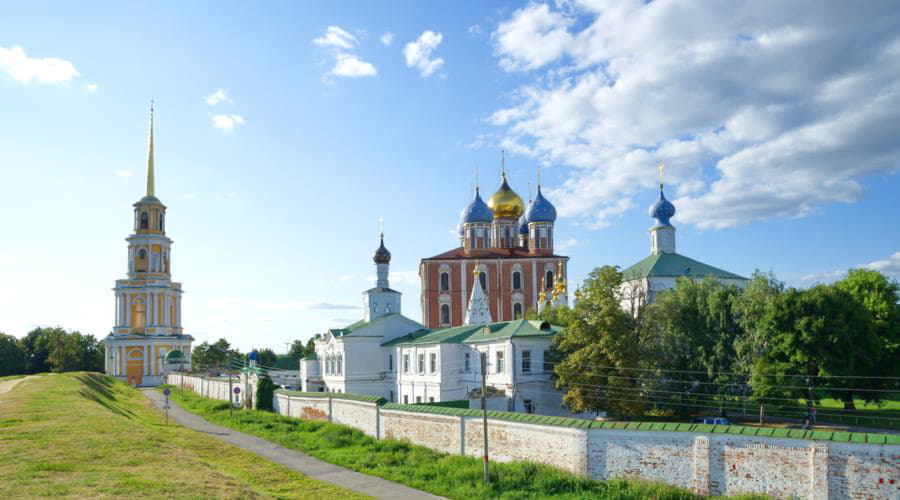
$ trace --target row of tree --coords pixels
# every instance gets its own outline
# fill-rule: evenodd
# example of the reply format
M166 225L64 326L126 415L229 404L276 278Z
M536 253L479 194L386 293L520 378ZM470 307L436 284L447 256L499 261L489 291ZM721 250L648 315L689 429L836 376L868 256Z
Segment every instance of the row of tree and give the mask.
M900 308L897 283L874 270L854 269L842 280L805 289L788 288L773 275L756 272L744 289L709 279L700 282L681 277L674 288L658 294L652 304L640 308L635 316L620 307L627 295L619 269L606 266L593 271L583 284L581 298L573 308L560 307L541 311L540 318L567 327L554 341L558 362L554 369L559 387L566 390L563 402L574 411L606 411L625 417L657 412L682 415L723 410L736 404L758 403L762 419L764 407L797 407L798 400L806 400L808 413L819 398L830 397L844 401L845 409L853 410L855 399L879 403L899 392L900 364Z
M60 327L50 328L35 328L21 339L0 332L0 376L46 372L89 371L104 371L104 354L102 344L92 335L86 335L76 331L69 332Z
M221 338L213 343L203 342L193 347L191 355L192 370L200 372L233 368L246 364L248 356L231 346L227 339ZM300 340L293 340L288 353L291 362L292 369L299 369L299 359L315 352L312 338L305 343ZM278 356L271 348L265 348L257 351L257 365L266 368L275 368L278 361Z

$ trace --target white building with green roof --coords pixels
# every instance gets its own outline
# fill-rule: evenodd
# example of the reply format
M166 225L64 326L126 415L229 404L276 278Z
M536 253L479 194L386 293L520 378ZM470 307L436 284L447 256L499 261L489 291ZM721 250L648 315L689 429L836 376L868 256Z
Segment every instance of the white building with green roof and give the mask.
M649 216L656 219L656 223L650 230L651 255L623 270L622 307L636 315L640 306L653 302L656 294L674 287L679 277L698 279L710 278L742 288L749 282L747 278L676 253L675 227L669 222L675 213L675 206L665 198L662 183L660 183L658 200L649 209Z

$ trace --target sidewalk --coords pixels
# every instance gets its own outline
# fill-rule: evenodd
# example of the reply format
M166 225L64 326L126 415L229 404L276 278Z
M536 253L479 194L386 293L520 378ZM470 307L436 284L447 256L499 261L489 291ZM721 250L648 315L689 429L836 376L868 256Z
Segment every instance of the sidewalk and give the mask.
M381 499L434 499L439 497L396 483L376 477L367 475L316 459L298 451L285 448L260 438L210 423L198 416L184 410L170 400L169 418L179 424L196 431L205 433L238 447L252 452L271 461L278 463L314 479L326 482ZM164 404L164 396L154 389L140 389L160 410Z

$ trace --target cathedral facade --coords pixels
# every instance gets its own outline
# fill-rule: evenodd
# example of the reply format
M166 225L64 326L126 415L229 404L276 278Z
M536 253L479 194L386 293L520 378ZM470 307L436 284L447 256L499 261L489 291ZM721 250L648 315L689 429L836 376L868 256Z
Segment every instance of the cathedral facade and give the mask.
M172 240L165 235L166 207L155 195L153 127L153 111L151 107L146 195L134 204L134 232L128 238L127 278L117 280L114 288L115 306L115 323L111 332L104 340L106 373L136 386L158 385L163 382L164 372L168 369L189 368L192 337L184 334L181 322L182 286L171 279L171 252Z
M566 282L568 257L557 255L554 251L556 208L543 196L539 182L535 199L526 206L521 197L511 189L504 171L499 189L485 202L476 186L474 198L463 212L458 230L460 246L435 256L422 259L420 265L422 321L429 329L465 325L469 301L476 283L481 287L492 321L510 321L523 318L528 311L552 304L562 304L567 302Z

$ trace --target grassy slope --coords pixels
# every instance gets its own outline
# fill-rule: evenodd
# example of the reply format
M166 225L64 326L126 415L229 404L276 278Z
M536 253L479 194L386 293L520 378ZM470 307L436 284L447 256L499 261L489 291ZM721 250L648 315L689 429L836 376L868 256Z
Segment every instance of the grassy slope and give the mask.
M460 499L479 498L611 498L622 499L635 498L677 499L696 498L692 493L662 484L617 480L604 482L582 479L555 468L523 462L511 463L492 463L492 484L488 487L483 484L483 466L480 459L439 453L420 446L392 440L376 440L353 428L317 421L306 421L259 411L238 411L230 418L226 402L209 399L187 391L180 397L180 391L172 390L172 398L184 408L212 422L261 437L286 447L303 451L320 459L365 473L385 478L439 495Z
M137 391L97 373L72 373L61 375L43 376L20 384L4 396L0 413L0 498L14 498L48 496L186 497L201 498L221 497L240 498L355 497L352 492L313 480L208 436L181 427L165 426L162 415Z

